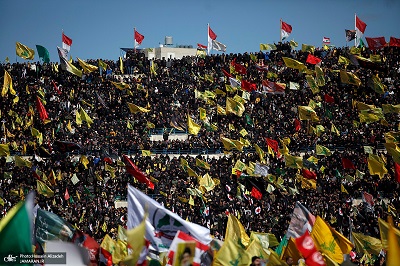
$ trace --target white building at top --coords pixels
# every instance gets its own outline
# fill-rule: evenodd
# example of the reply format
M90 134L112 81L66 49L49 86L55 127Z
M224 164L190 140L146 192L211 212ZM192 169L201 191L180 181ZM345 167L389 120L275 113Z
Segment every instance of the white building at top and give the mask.
M159 47L152 48L142 49L142 51L148 59L166 59L164 60L173 59L182 59L182 57L187 56L196 56L197 48L193 48L193 46L191 45L173 45L173 40L171 36L167 36L166 35L164 44L160 44Z

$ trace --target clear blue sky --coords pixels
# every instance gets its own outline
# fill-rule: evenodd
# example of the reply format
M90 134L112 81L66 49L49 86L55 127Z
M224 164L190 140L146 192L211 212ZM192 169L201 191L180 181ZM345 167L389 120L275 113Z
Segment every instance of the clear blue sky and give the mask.
M61 35L62 29L73 41L70 53L74 58L89 59L99 58L116 60L120 54L119 47L133 47L133 27L146 37L139 48L155 47L164 42L164 36L173 36L173 44L184 44L196 46L197 43L207 44L207 22L217 35L217 40L227 46L227 53L259 52L259 43L271 43L279 41L279 23L280 17L294 28L289 40L294 39L301 47L302 43L320 46L323 37L330 37L333 45L345 46L344 29L354 29L354 16L355 12L367 25L365 36L372 37L384 36L388 42L391 35L400 39L400 0L330 0L322 1L306 0L302 1L294 0L271 1L267 0L205 0L199 1L189 0L151 1L129 0L71 0L67 1L47 0L0 0L1 17L0 48L0 62L8 56L11 62L15 62L15 42L20 42L36 50L35 44L39 44L49 49L51 61L59 61L56 46L61 46ZM18 62L25 61L18 57ZM39 60L36 53L35 60Z

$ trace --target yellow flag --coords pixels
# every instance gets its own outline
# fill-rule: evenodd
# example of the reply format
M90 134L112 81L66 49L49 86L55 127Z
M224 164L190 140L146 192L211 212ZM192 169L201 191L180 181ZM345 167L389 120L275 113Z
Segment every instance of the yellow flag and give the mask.
M121 74L124 74L124 69L122 57L119 57L119 66Z
M236 149L240 151L242 151L242 150L244 146L240 141L234 140L227 138L221 136L221 140L224 146L225 150L227 150L229 151L235 148Z
M388 235L388 251L387 266L393 266L400 265L400 246L398 240L396 236L396 231L395 233L396 228L394 227L392 217L388 215L388 222L389 226Z
M130 112L134 114L139 112L143 112L146 113L151 111L142 107L140 107L134 104L128 102L128 106L130 110Z
M3 86L1 94L2 97L5 97L8 92L8 91L13 92L15 96L15 91L13 89L12 79L9 73L5 70L4 73L4 77Z
M149 150L143 150L141 151L143 156L151 156L151 151Z
M53 197L54 195L54 193L46 184L39 180L37 180L37 190L38 194L45 195L43 196L49 197Z
M380 94L384 94L387 87L387 86L382 83L380 79L377 75L373 75L368 81L368 86L374 90L376 92Z
M84 169L88 169L87 165L89 164L89 161L85 155L81 155L80 159L80 163L86 168Z
M106 63L99 59L98 63L98 67L100 67L104 70L107 70L108 69L108 65Z
M381 240L380 240L376 238L359 233L352 232L352 236L354 241L357 252L362 253L360 254L367 253L378 255L383 248Z
M120 90L130 89L131 87L132 86L128 84L123 82L115 82L111 81L111 82L114 86Z
M349 194L345 187L344 188L343 184L341 184L341 192L344 193Z
M203 168L207 170L210 170L210 165L206 162L198 158L196 158L196 166Z
M331 151L326 147L325 146L319 145L317 143L316 148L316 153L317 155L328 156L332 155Z
M343 253L335 239L335 238L331 231L329 226L326 223L321 217L317 216L312 230L311 235L318 250L322 253L324 253L329 256L333 260L338 263L343 263Z
M93 121L83 109L81 106L80 111L80 116L82 120L82 121L86 121L89 129L91 126L92 123L93 125Z
M248 133L244 128L243 128L239 133L244 137L249 134Z
M189 134L197 135L199 132L201 128L201 126L200 125L195 123L192 119L188 113L187 120L188 126L188 130Z
M315 64L315 68L316 78L315 79L318 86L324 86L325 84L325 79L324 77L325 75L321 67L320 67L316 65Z
M32 162L31 162L28 160L26 160L19 156L15 155L14 157L15 163L16 166L21 167L25 167L25 166L29 168L33 167L32 166Z
M214 257L213 264L215 266L224 266L231 265L246 266L251 263L251 259L243 246L242 246L236 241L232 239L226 239L221 247L217 252ZM278 265L284 265L282 264L275 264ZM271 265L270 263L267 265Z
M0 156L9 156L10 154L9 148L9 144L0 144Z
M340 136L340 132L339 131L333 123L331 125L331 132L335 133L337 136Z
M228 218L227 226L226 228L225 239L229 240L233 240L234 242L238 243L244 247L248 246L250 242L250 238L247 234L242 224L241 223L234 215L230 214Z
M232 113L240 117L241 117L245 109L244 105L242 103L235 100L233 98L227 97L226 104L226 113Z
M302 52L307 52L314 53L315 49L315 46L304 44L302 44Z
M105 221L104 222L101 228L103 232L106 232L107 230L107 225ZM114 248L110 251L112 252ZM104 239L103 240L104 242Z
M311 75L307 75L305 76L308 84L313 94L315 94L319 92L320 91L318 86L314 78Z
M256 152L259 156L261 162L264 163L265 161L264 156L265 158L265 152L256 144L255 143L254 147L256 151Z
M263 247L260 241L256 236L250 243L246 250L247 255L251 258L251 257L256 256L263 260L268 260L269 256L269 253L263 249Z
M318 122L319 120L319 118L314 110L309 106L298 106L298 108L299 116L300 120L310 120L313 122Z
M286 247L283 252L281 256L283 258L291 257L295 263L296 262L302 257L297 248L294 238L290 237L290 239L289 239Z
M331 227L330 228L332 233L334 237L336 242L339 246L343 254L349 254L351 250L352 250L354 246L349 239L342 235L342 234Z
M371 175L377 175L382 179L384 175L388 173L388 171L385 166L384 162L381 162L377 160L370 156L369 157L367 160L368 162L368 168Z
M112 254L112 258L113 264L117 264L124 259L128 255L127 242L119 239L115 242L115 247L113 252Z
M188 203L189 205L194 206L195 204L194 205L194 200L192 196L190 194L190 197Z
M352 84L358 86L362 85L361 84L361 80L354 74L350 72L346 72L345 70L341 70L340 73L341 82L347 84Z
M384 133L385 139L386 142L389 143L399 143L400 139L400 132L396 132L392 131L390 132Z
M391 104L382 104L383 113L385 114L390 113L400 113L400 104L395 105Z
M381 242L382 240L382 245L386 250L388 247L388 242L389 228L389 224L385 221L380 218L378 218L378 223L380 232ZM397 238L397 240L400 244L400 230L396 228L394 228L394 232Z
M187 171L187 170L189 166L189 165L186 159L181 158L180 160L181 166L183 170Z
M102 243L100 245L101 248L107 251L112 254L114 252L115 246L115 241L107 234L106 234L103 239ZM107 226L104 221L102 228L102 229L105 233L107 229ZM105 226L105 230L103 229Z
M78 60L79 65L81 66L84 72L85 73L89 73L97 70L99 68L96 66L92 65L85 62L79 58L77 58Z
M396 163L400 164L400 150L396 143L384 143L385 147L388 153L389 154L391 155L393 159Z
M290 68L299 69L297 70L302 70L306 69L306 66L302 63L298 61L291 58L286 57L282 57L282 59L283 59L286 66Z
M345 57L340 55L338 61L339 64L344 64L346 66L350 64L352 62L347 58Z
M75 112L76 117L75 121L78 126L82 125L82 119L80 114L78 110Z
M200 120L204 121L205 119L206 121L206 110L204 108L200 107L199 106Z
M140 256L140 254L145 244L145 238L146 226L147 214L145 214L143 218L143 221L136 227L128 231L127 232L127 242L132 250L132 253L123 261L129 261L129 265L136 265L137 262Z
M33 60L34 58L35 53L34 50L18 42L16 42L16 54L20 57L24 59L28 59Z
M303 158L301 157L293 156L289 154L286 154L285 156L284 154L285 162L286 167L298 169L301 169L303 166Z

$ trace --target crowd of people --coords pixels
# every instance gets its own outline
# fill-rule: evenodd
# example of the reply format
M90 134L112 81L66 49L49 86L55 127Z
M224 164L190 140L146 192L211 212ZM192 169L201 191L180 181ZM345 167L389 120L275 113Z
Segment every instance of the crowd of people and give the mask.
M385 114L385 122L360 123L355 101L377 106L399 103L400 49L389 46L375 52L365 48L361 50L362 57L369 58L371 54L380 55L381 62L368 67L351 63L347 65L347 71L353 71L361 80L361 86L342 83L337 71L346 67L338 62L340 56L350 57L349 47L322 49L316 49L313 55L320 58L326 82L315 95L310 89L303 72L286 66L282 57L288 57L302 62L311 70L315 66L305 62L309 53L299 50L279 49L266 52L235 54L216 54L204 57L184 57L180 59L148 59L141 53L128 54L122 70L118 61L103 60L108 66L107 70L86 73L80 78L51 63L28 62L0 64L1 74L6 70L11 76L16 95L4 95L1 101L2 143L9 143L11 154L29 158L32 167L18 166L6 156L1 157L0 197L4 202L0 207L2 217L31 190L36 190L36 180L40 177L54 192L54 196L35 195L40 208L56 213L100 242L107 233L116 239L118 225L126 226L127 207L115 208L115 202L127 200L127 184L132 184L183 218L210 228L212 236L224 238L228 212L238 216L247 231L271 232L280 240L286 233L296 201L301 202L313 215L319 215L348 238L351 230L379 238L378 216L386 220L388 213L387 205L400 210L399 183L396 179L393 159L383 147L385 133L399 130L399 113ZM291 139L286 143L291 155L302 156L305 161L312 156L319 160L306 166L317 175L315 188L304 186L299 178L300 169L286 167L285 156L273 151L269 153L266 138L276 140ZM242 116L231 113L221 114L216 106L226 106L226 97L242 96L241 89L232 87L224 71L256 84L258 89L249 92L250 97L244 101L245 110ZM187 132L187 115L203 126L197 135L189 134L186 140L171 139L168 133L163 140L151 141L153 127L168 132L179 127ZM187 188L199 188L197 176L190 176L181 164L183 158L200 177L208 173L217 183L216 187L200 196L190 195ZM249 166L248 171L231 171L236 162L240 161L246 164L261 162L261 156L255 150L255 143L265 152L265 163L269 167L267 177L254 176ZM120 158L125 153L155 183L154 190L137 181L126 170ZM372 147L374 153L385 161L388 173L381 177L369 173L364 145ZM320 119L318 123L301 119L299 129L294 123L299 119L298 106L308 106L311 99L318 105L314 108ZM295 82L301 85L297 91L286 87L284 94L266 93L261 83L266 80L287 84ZM225 151L221 136L235 140L244 139L249 140L244 150ZM380 94L371 88L368 81L374 75L379 76L386 87L384 94ZM364 202L354 207L353 200L360 199L363 192L371 194L375 203L372 211ZM92 119L94 124L76 124L76 114L82 108ZM41 121L36 107L36 97L40 97L48 114L48 121ZM214 150L219 154L183 154L171 156L168 151ZM218 89L224 93L217 93L208 101L196 96L196 92L214 91ZM315 144L326 146L333 152L330 156L316 155ZM216 125L212 129L199 119L199 107L206 109L208 124ZM132 113L127 103L132 103L150 111ZM233 73L232 64L239 64L247 70L243 74ZM347 158L355 165L354 169L343 168L342 158ZM196 166L196 158L209 163L209 170ZM119 89L111 82L123 82L131 86L127 89ZM262 195L259 200L249 192L256 186ZM318 124L326 129L318 134L309 129ZM42 140L32 133L32 127L42 134ZM278 185L270 179L271 175L284 182ZM334 102L324 100L325 95L332 97ZM60 142L67 142L73 146L60 146ZM339 132L330 131L333 123ZM97 66L96 59L86 61ZM89 161L82 164L82 154ZM276 189L267 191L268 183ZM149 150L151 155L141 153ZM242 128L248 133L242 135ZM400 219L395 216L396 225ZM69 200L65 197L68 190Z

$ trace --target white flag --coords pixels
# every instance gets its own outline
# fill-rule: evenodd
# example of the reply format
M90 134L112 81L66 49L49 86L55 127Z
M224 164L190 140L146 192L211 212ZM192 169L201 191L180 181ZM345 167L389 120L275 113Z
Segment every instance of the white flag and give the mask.
M178 215L160 205L160 204L137 189L129 185L128 190L128 221L127 226L129 230L139 225L144 217L145 209L146 207L148 213L148 217L146 223L146 233L145 237L150 241L152 249L158 250L159 252L168 251L172 241L178 231L180 230L193 237L205 244L209 244L212 240L210 236L210 230L202 226L186 221Z
M212 43L212 48L215 50L219 51L226 52L226 45L223 44L215 40L213 40Z
M300 86L299 83L291 82L289 84L289 89L294 90L299 90Z

